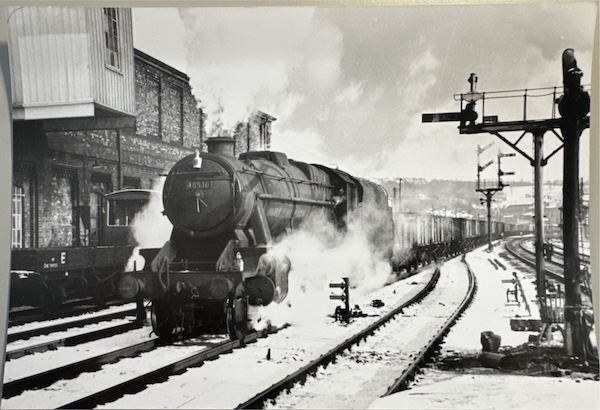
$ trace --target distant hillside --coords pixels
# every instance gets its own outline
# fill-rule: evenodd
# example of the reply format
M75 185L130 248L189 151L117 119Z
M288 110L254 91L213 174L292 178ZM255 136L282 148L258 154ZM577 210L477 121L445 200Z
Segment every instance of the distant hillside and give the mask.
M480 205L480 198L485 198L482 194L476 191L476 181L428 180L412 178L402 178L400 197L403 210L407 212L416 212L428 210L465 212L475 215L484 211L485 205ZM534 203L533 184L522 182L511 182L509 186L494 195L493 207L503 208L509 205ZM562 183L556 182L550 182L544 185L544 204L552 206L562 206ZM390 200L394 201L394 187L398 198L399 185L398 180L384 179L377 181L387 189ZM587 197L588 187L587 184L584 188L584 198Z
M442 210L473 213L475 206L479 206L479 200L480 194L475 191L475 183L472 181L428 180L407 178L402 180L401 187L399 185L398 180L381 180L378 182L386 188L390 199L394 200L394 188L396 188L396 198L398 201L398 190L402 209L407 212L415 212L427 210Z

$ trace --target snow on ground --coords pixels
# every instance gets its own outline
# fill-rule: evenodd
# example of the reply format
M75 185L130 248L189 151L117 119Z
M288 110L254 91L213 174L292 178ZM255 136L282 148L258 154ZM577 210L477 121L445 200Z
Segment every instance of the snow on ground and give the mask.
M502 374L490 369L480 369L477 373L469 372L441 371L427 367L410 389L378 400L371 405L371 409L415 409L419 408L472 409L598 409L600 405L600 382L585 378L552 378ZM527 342L531 332L518 332L510 330L510 319L518 316L526 319L540 318L535 301L534 273L518 263L512 263L500 256L505 252L503 245L496 244L490 254L486 246L468 254L466 260L478 280L478 291L471 306L446 338L442 351L442 355L454 352L467 354L481 351L480 332L492 331L502 337L501 346L517 346ZM506 291L511 285L502 281L510 278L515 271L521 282L530 311L526 311L526 304L506 303ZM507 269L493 267L490 260L499 260Z
M71 316L57 319L37 321L15 326L11 326L7 329L9 335L14 333L32 330L71 322L90 318L98 316L102 316L115 313L132 310L136 307L135 303L122 304L124 305L113 306L94 312L85 313L75 316Z
M344 352L336 358L336 362L318 370L316 377L309 377L304 384L296 384L289 394L283 392L275 398L274 404L268 403L265 408L272 409L286 408L319 409L367 408L371 403L386 392L388 388L411 363L414 358L421 350L426 342L442 328L450 316L462 302L469 286L468 275L465 264L458 257L441 265L440 277L435 287L420 303L407 307L391 321L376 331L374 336L368 337L358 345Z
M580 381L564 378L555 378L505 375L501 376L491 375L465 375L436 371L431 371L426 374L427 380L408 390L377 401L370 408L377 409L543 409L598 409L599 382L595 381Z
M20 339L6 344L6 352L7 354L19 349L36 346L37 345L71 337L94 332L99 330L111 328L120 325L126 324L131 322L131 319L127 318L123 319L115 319L92 324L81 327L68 329L63 331L49 333L44 335L34 336L28 339Z
M149 328L144 328L140 329L135 329L129 332L73 346L63 346L55 350L27 355L17 359L5 362L4 379L5 383L20 379L62 366L110 352L115 351L130 345L143 342L150 339L150 332Z
M171 377L167 382L150 385L144 391L134 395L127 395L113 402L102 405L97 408L209 408L234 408L254 395L257 391L261 391L315 359L358 331L376 320L382 315L404 302L417 292L417 283L424 283L433 275L434 265L425 268L419 273L409 279L397 282L363 297L355 292L351 297L352 305L359 304L367 317L355 320L348 325L335 322L327 313L333 313L333 307L319 317L313 316L311 322L294 323L288 328L227 354L196 368L190 368L183 374ZM373 298L381 299L385 305L378 309L368 306Z

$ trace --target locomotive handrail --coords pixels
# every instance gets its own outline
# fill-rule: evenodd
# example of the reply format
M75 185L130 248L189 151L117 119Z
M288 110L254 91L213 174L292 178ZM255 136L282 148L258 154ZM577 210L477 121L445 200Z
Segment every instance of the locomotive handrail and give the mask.
M257 194L257 199L270 200L275 200L302 204L315 205L327 206L331 207L335 206L333 201L308 199L295 197L288 197L278 196L270 194Z
M212 177L217 176L222 174L226 174L223 171L205 172L200 173L196 170L192 171L178 171L173 173L172 175L180 176L185 175L191 175L208 177Z
M248 168L244 167L240 172L246 173L250 173L255 175L259 175L267 178L276 179L280 181L284 180L290 182L292 182L300 184L304 184L313 185L324 188L334 188L332 185L326 184L316 181L300 179L296 178L284 177L276 175L268 174L263 171L255 170Z

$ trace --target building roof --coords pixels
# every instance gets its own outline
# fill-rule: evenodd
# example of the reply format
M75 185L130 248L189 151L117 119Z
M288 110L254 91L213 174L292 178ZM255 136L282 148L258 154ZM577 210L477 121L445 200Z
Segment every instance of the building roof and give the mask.
M141 60L150 65L170 75L177 77L181 80L187 82L190 80L189 76L184 73L149 55L139 50L134 48L134 58Z

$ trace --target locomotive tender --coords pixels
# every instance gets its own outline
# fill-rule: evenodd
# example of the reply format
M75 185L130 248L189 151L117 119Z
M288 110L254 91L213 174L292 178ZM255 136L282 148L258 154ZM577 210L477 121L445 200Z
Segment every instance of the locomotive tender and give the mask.
M279 237L296 229L304 222L316 217L325 217L342 231L353 214L359 215L363 224L371 227L369 232L374 246L391 249L393 237L392 213L385 189L375 183L354 177L340 170L290 160L282 153L266 151L243 153L236 159L233 153L234 140L227 137L207 139L208 153L197 152L181 160L173 166L164 183L163 194L164 213L173 225L171 237L161 249L141 249L140 253L150 264L141 271L127 273L119 283L119 294L126 299L144 297L152 299L151 317L154 332L161 337L169 337L175 328L191 329L212 322L226 327L231 339L240 338L247 330L248 305L258 306L282 301L288 293L288 277L291 267L288 257L267 254L268 246Z

